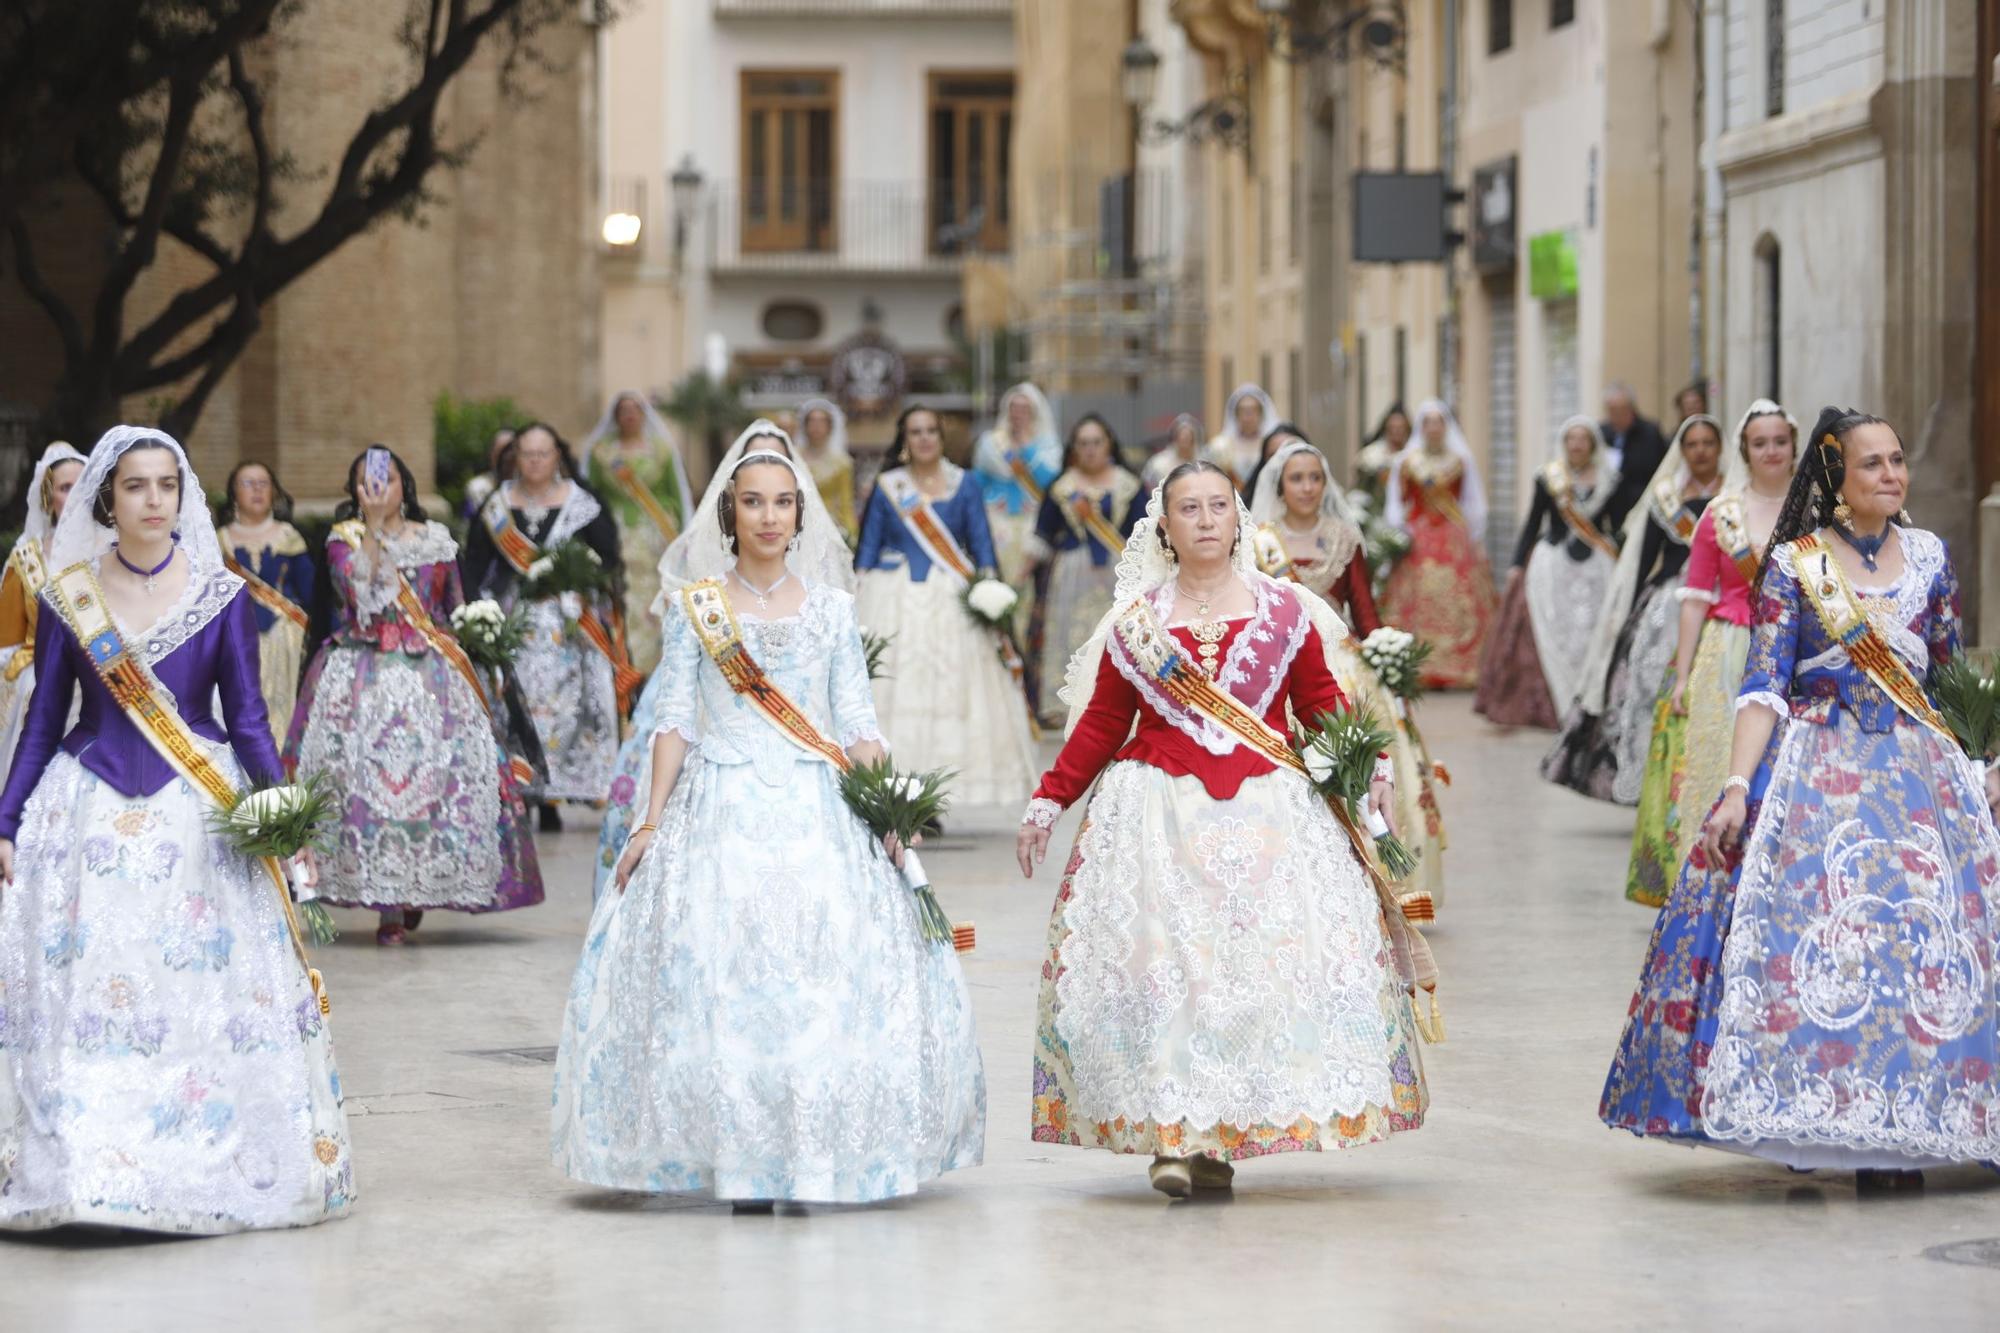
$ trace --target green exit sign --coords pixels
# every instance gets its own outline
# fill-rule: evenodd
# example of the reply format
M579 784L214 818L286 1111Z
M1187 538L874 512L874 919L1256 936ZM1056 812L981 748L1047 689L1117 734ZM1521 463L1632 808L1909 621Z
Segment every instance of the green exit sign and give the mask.
M1578 289L1578 267L1575 243L1572 233L1560 230L1537 234L1529 237L1530 293L1537 300L1561 299L1576 296Z

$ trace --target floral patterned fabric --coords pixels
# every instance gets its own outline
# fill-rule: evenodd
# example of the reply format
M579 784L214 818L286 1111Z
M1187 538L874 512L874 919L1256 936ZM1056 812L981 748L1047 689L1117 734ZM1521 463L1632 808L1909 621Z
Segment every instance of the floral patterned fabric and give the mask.
M797 746L731 689L699 644L677 599L667 604L654 722L694 742L651 847L624 893L609 891L598 900L572 986L557 1057L552 1144L555 1161L571 1177L612 1188L655 1191L713 1190L715 1197L863 1202L909 1193L944 1171L978 1164L983 1150L985 1086L968 991L954 952L922 939L912 892L841 798L833 766ZM846 744L878 737L852 598L815 585L797 617L742 623L749 653L824 734Z
M338 607L334 631L309 668L283 754L290 772L328 775L345 805L332 854L323 859L320 895L334 904L375 908L446 908L477 913L539 904L545 895L527 811L515 783L500 729L469 685L394 604L399 569L435 624L449 632L451 610L462 603L455 544L442 524L433 523L384 544L388 560L378 563L336 536L328 540L328 572Z
M1327 1150L1367 1143L1422 1125L1427 1096L1407 999L1389 959L1379 906L1340 827L1303 779L1287 771L1249 778L1230 800L1213 799L1196 776L1173 777L1139 761L1121 761L1108 768L1091 803L1051 915L1034 1061L1033 1138L1120 1152L1240 1159L1278 1152Z
M1464 485L1457 461L1447 457L1440 465L1448 470L1430 479L1418 477L1414 465L1405 462L1404 492L1408 497L1410 550L1397 562L1385 585L1381 609L1383 621L1406 630L1434 645L1423 674L1427 688L1470 688L1478 682L1481 651L1495 613L1496 598L1487 559L1457 513L1456 500Z
M343 1215L355 1200L349 1139L330 1033L288 936L275 891L263 869L208 832L208 800L178 777L152 796L126 797L65 753L51 760L26 807L17 847L17 879L0 896L0 1227L32 1230L79 1223L196 1235L306 1225ZM226 752L217 759L235 783L245 776Z
M1715 1142L1794 1166L1906 1167L2000 1157L2000 1014L1996 1014L1996 912L2000 912L2000 837L1985 806L1981 774L1956 746L1906 716L1827 636L1800 587L1795 546L1775 551L1755 608L1756 625L1740 698L1781 708L1785 718L1752 782L1753 817L1736 865L1710 868L1700 853L1692 855L1661 918L1600 1110L1607 1123L1639 1133ZM1957 584L1940 541L1926 531L1905 529L1903 575L1887 588L1857 587L1873 626L1919 678L1961 644Z

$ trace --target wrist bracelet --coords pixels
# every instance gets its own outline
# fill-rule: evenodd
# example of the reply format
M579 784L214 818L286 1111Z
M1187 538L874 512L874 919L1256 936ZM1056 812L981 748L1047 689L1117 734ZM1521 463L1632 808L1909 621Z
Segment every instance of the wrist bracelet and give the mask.
M1750 779L1738 775L1730 775L1723 786L1725 794L1731 790L1736 789L1742 790L1746 795L1750 789Z
M647 822L636 826L630 836L636 836L640 833L648 833L657 832L658 828L657 823Z

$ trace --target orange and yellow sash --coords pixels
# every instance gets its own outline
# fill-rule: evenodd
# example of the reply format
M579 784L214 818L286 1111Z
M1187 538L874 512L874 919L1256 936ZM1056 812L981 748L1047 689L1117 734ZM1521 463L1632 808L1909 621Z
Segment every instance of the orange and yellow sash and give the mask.
M1690 542L1698 522L1698 516L1689 502L1683 498L1676 477L1667 477L1655 487L1651 498L1654 513L1664 529L1670 533L1678 544L1685 546Z
M10 683L16 681L34 665L34 626L39 592L47 582L46 564L39 542L24 538L17 542L7 561L7 565L22 582L24 603L27 617L26 636L0 670L0 678Z
M1929 728L1956 749L1961 744L1948 725L1936 711L1908 664L1893 650L1870 621L1844 570L1828 546L1814 533L1791 542L1800 584L1828 637L1843 648L1850 659L1912 719Z
M1114 630L1134 663L1156 681L1168 698L1218 724L1243 745L1280 768L1310 779L1303 760L1287 739L1231 693L1219 687L1180 650L1178 643L1161 627L1148 601L1142 597L1114 622ZM1437 968L1428 944L1406 917L1394 892L1379 868L1372 842L1355 823L1343 801L1329 799L1328 806L1346 834L1359 863L1375 891L1402 980L1412 992L1419 987L1430 993L1430 1019L1418 1012L1418 1027L1431 1042L1443 1039L1436 998Z
M607 466L607 472L624 493L641 509L655 525L665 540L671 542L680 535L680 525L639 477L629 461L614 454Z
M1046 494L1026 462L1028 448L1004 450L1005 460L1014 478L1038 506Z
M1082 526L1085 533L1115 558L1123 551L1126 539L1111 520L1103 514L1096 501L1086 494L1079 491L1069 497L1066 507L1071 517Z
M1748 533L1743 504L1739 495L1725 495L1712 502L1708 509L1719 547L1731 558L1746 581L1754 586L1757 580L1760 561Z
M733 691L750 702L781 734L805 751L828 760L841 773L852 768L852 759L832 740L828 738L761 668L742 641L741 629L718 578L691 583L680 591L683 607L703 649ZM975 945L975 931L969 923L956 923L953 928L953 947L960 952L970 951Z
M302 631L309 631L310 621L308 613L226 551L222 557L226 568L243 580L253 600L266 609L292 622Z
M88 562L80 562L59 573L50 588L52 604L80 645L114 700L161 757L181 776L222 810L231 808L240 797L233 783L211 758L209 744L196 735L179 712L177 700L127 647L113 621L103 593ZM310 966L283 869L275 856L258 859L274 885L295 951L323 1014L331 1012L321 973Z
M397 589L395 603L404 620L421 634L432 649L464 679L489 717L493 716L494 706L477 669L454 635L440 627L429 614L401 569L396 567ZM366 536L366 528L360 520L347 520L334 526L330 535L358 551ZM524 758L509 754L509 767L518 785L525 785L533 781L534 771Z
M1617 545L1576 507L1572 479L1561 460L1553 460L1544 468L1542 480L1558 512L1577 539L1616 561L1619 554Z
M481 509L481 518L500 553L517 575L525 578L530 567L543 554L542 549L515 524L502 492L498 488ZM644 676L633 668L593 608L586 604L577 620L578 630L612 665L614 686L621 710L629 709L630 698L644 683Z

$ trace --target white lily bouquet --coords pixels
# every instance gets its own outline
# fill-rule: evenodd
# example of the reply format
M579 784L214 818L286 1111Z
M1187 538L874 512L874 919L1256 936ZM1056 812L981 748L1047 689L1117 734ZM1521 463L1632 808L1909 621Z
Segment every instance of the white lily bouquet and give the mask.
M315 944L325 946L338 936L330 915L316 899L313 887L307 883L300 859L307 848L322 848L338 808L338 794L324 774L315 772L295 783L255 788L240 795L233 804L214 813L212 828L238 854L255 858L273 858L291 865L301 918Z
M1373 496L1366 490L1356 489L1347 492L1348 505L1362 531L1366 558L1378 591L1394 564L1408 552L1412 543L1409 534L1391 524L1377 506Z
M1372 716L1348 703L1335 710L1319 714L1314 724L1299 723L1296 739L1310 782L1323 797L1342 802L1350 819L1371 836L1382 867L1391 880L1405 880L1417 869L1417 858L1368 803L1369 790L1378 758L1390 742L1390 736L1377 725Z
M955 943L953 928L933 893L919 857L910 844L924 829L934 827L950 805L946 785L954 774L944 769L914 774L898 773L889 757L870 763L856 763L840 776L840 792L847 805L878 839L893 834L903 847L902 874L916 896L920 924L925 940L950 946Z
M963 603L968 613L983 625L1004 631L1010 629L1014 613L1019 601L1019 594L1008 584L993 578L980 578L969 583L963 595Z
M1390 695L1405 704L1416 701L1423 694L1422 669L1432 652L1432 645L1403 630L1383 625L1361 640L1358 650Z
M451 626L464 651L476 666L495 671L502 670L513 662L527 636L527 622L522 612L507 613L494 599L481 599L456 607L451 614Z

